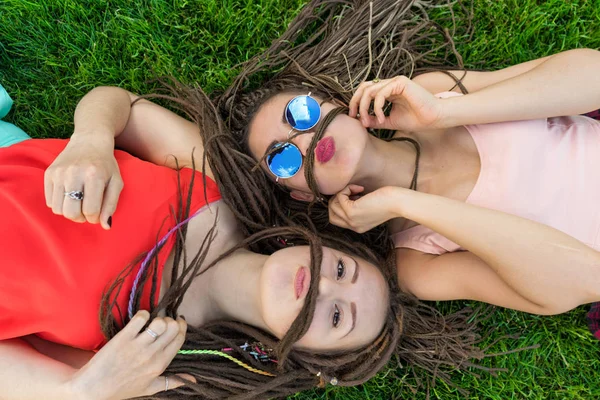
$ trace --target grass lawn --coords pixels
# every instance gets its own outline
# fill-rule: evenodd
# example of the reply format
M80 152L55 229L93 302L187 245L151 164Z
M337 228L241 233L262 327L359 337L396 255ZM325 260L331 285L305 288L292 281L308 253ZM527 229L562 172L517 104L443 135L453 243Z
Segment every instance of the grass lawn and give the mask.
M68 137L73 130L72 115L77 102L88 91L98 85L118 85L138 93L148 93L154 89L147 81L154 76L171 74L184 82L197 82L208 91L223 89L236 73L235 65L258 52L281 33L305 2L300 0L215 1L211 0L0 0L0 81L15 100L14 108L7 118L35 137ZM520 333L520 339L503 341L490 347L490 353L538 344L538 349L484 360L482 365L507 369L495 378L484 372L477 376L455 373L452 382L468 390L472 399L600 399L600 345L588 332L585 322L586 306L568 314L554 317L539 317L511 311L498 311L482 328L495 330L487 342L502 335ZM475 30L471 40L457 36L457 47L469 68L497 68L552 54L563 50L582 47L600 48L600 0L474 0ZM425 398L425 392L410 390L416 382L411 371L393 363L368 384L354 388L334 388L298 394L296 399L358 399ZM438 381L431 393L432 398L446 399L463 398L460 393ZM456 309L461 304L443 304L443 310Z

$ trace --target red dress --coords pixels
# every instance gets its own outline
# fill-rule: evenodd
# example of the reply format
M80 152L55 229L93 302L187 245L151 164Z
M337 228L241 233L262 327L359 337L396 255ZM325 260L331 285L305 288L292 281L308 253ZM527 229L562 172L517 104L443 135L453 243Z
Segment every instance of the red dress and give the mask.
M106 231L99 225L75 223L61 216L54 215L45 203L43 178L45 170L65 147L67 140L46 139L25 141L7 148L0 148L0 340L33 334L50 341L86 350L97 349L105 343L99 324L99 309L102 295L123 269L142 254L153 248L156 243L175 223L170 207L177 210L177 171L141 160L121 151L114 151L124 183L110 231ZM205 205L203 175L199 172L183 168L180 172L182 186L186 186L191 176L195 174L191 214ZM128 279L118 299L121 310L126 310L129 293L138 265ZM159 253L159 283L163 265L174 244L174 234ZM216 184L206 177L208 203L221 199ZM147 294L142 304L148 305L149 299Z

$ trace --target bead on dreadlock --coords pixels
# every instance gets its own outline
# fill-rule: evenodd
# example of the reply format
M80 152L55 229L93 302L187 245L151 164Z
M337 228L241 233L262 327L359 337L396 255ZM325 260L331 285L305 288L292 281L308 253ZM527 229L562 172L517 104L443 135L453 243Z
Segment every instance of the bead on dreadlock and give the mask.
M336 377L332 377L329 382L332 386L336 386L339 382L337 378ZM322 372L320 371L315 375L320 378L323 380L322 376Z

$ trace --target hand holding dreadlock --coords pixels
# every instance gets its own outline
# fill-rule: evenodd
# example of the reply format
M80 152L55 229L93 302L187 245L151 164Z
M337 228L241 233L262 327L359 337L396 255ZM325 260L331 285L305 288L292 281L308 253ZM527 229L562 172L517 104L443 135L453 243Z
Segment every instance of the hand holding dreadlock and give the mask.
M402 217L398 213L398 205L395 199L394 193L398 191L411 191L408 189L388 186L367 194L361 197L357 197L364 189L363 187L350 184L329 201L329 219L332 224L361 233L363 233L392 219Z
M354 117L360 116L361 123L368 128L410 131L428 129L442 128L445 121L444 114L443 100L437 98L415 82L404 76L398 76L391 79L377 80L364 82L358 87L349 104L349 116ZM388 116L385 115L385 102L390 102L392 106ZM373 103L374 116L369 113L370 104Z
M152 321L145 331L144 327L148 324L150 315L147 311L141 311L113 338L101 349L94 356L84 367L77 372L71 380L71 386L76 394L82 396L76 398L89 398L90 394L97 400L122 399L144 396L150 396L162 391L183 386L184 382L175 376L165 377L161 375L173 359L184 342L187 328L186 322L182 319L177 320L157 318ZM193 376L181 373L181 377L187 380L193 380Z

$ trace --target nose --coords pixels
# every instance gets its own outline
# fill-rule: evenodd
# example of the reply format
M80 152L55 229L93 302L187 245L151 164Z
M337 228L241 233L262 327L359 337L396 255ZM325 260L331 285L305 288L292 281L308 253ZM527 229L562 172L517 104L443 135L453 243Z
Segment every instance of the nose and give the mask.
M302 132L298 134L298 131L293 131L290 136L298 135L291 140L298 148L304 157L306 157L307 152L315 132Z
M334 297L336 292L337 282L334 281L322 275L319 282L319 297L323 299Z

